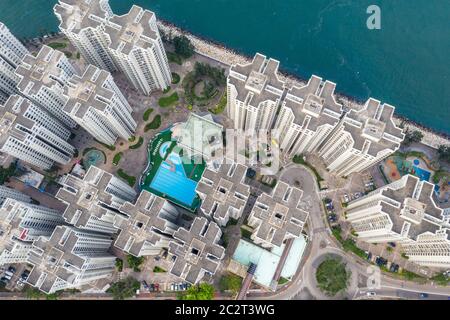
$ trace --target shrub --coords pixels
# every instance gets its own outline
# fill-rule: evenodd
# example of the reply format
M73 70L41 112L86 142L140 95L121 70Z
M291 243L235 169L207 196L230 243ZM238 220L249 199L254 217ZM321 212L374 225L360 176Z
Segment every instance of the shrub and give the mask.
M119 163L123 155L123 154L124 153L120 152L116 154L113 159L113 162L112 162L114 166L117 166Z
M172 72L172 84L177 84L179 83L181 79L179 75L179 74Z
M132 268L134 272L139 272L141 271L140 266L144 263L145 259L144 257L136 257L130 254L128 254L127 257L127 262L130 268Z
M153 268L153 272L156 273L165 273L168 272L164 269L158 266L156 266Z
M179 64L177 65L182 65L182 61L181 57L176 54L177 53L167 51L167 55L168 59L169 62Z
M136 182L136 177L132 176L130 176L126 173L120 168L117 172L118 176L124 180L133 188Z
M200 283L202 284L192 286L185 292L180 294L178 297L181 300L212 300L214 296L214 288L212 285L205 283Z
M219 283L219 287L221 291L227 291L229 290L233 292L233 294L237 294L240 291L242 284L243 279L240 277L236 275L232 274L229 274L222 276Z
M146 110L143 115L143 119L144 121L148 121L150 116L150 114L155 110L152 108L150 108Z
M183 35L179 36L174 37L172 41L175 49L175 53L180 56L186 59L191 57L194 53L195 48L187 37Z
M136 292L140 287L140 282L135 279L131 277L129 277L125 279L112 284L108 290L107 289L107 293L111 294L115 300L122 300L133 297L136 293Z
M161 115L156 115L152 121L145 126L144 131L147 132L150 130L158 129L160 127L161 123Z
M143 144L144 143L144 139L143 137L139 137L139 139L137 143L133 145L130 146L129 149L133 149L132 150L140 148Z

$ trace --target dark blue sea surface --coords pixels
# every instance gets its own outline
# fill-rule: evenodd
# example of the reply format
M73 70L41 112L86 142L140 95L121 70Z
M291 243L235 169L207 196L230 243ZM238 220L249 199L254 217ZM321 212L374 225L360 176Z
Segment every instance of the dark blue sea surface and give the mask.
M250 0L109 0L114 12L120 14L127 12L133 3L156 12L157 16L191 32L216 41L249 55L259 52L280 60L282 69L303 78L315 74L337 83L337 91L363 100L370 96L396 106L398 114L441 132L450 133L450 1L442 0ZM44 32L57 31L58 22L52 11L55 0L0 0L0 19L19 37L34 37ZM366 25L368 5L377 4L381 9L381 30L369 30Z

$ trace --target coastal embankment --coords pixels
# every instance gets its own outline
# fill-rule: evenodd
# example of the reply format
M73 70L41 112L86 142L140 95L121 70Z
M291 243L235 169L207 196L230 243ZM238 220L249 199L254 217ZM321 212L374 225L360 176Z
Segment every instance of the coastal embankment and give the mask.
M173 36L184 35L189 38L194 46L197 53L230 66L234 64L243 64L252 62L252 57L246 56L213 41L204 39L185 30L183 30L168 22L159 20L158 23L160 29L165 33ZM406 128L422 132L423 136L422 143L433 148L438 148L439 145L450 145L450 137L444 134L435 132L430 129L413 122L401 116L395 115L394 121L398 127L401 123ZM363 107L364 102L355 100L342 94L336 93L337 100L344 105L352 109L359 109ZM305 80L286 73L281 73L280 79L286 82L290 85L301 86L306 84Z

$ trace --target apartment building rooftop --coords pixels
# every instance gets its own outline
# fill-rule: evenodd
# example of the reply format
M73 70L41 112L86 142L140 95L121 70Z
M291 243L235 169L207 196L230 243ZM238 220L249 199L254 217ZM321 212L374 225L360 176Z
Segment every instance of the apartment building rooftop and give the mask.
M166 202L164 199L144 190L140 195L135 204L127 202L120 207L120 211L127 216L116 216L114 220L114 226L121 230L114 244L118 248L135 256L139 256L142 249L146 244L155 245L161 240L161 233L166 232L166 220L159 215Z
M189 231L181 227L175 232L174 237L176 241L172 241L169 246L169 252L177 257L170 271L173 274L184 279L193 284L197 283L205 272L214 274L219 266L220 262L224 256L225 249L221 246L217 244L220 238L222 233L218 225L214 222L208 223L207 219L203 217L196 217Z
M68 175L64 176L61 182L63 188L59 189L55 197L67 204L63 216L67 222L77 227L85 227L92 216L99 219L109 212L119 213L118 209L119 205L115 201L115 196L108 191L108 186L113 177L113 175L91 165L83 180L73 175Z
M114 95L114 92L105 88L104 83L110 75L110 73L104 70L102 70L92 65L89 65L82 76L74 75L70 78L68 85L64 89L64 93L68 99L64 107L64 111L73 115L81 119L89 109L92 108L102 112L108 107L107 101L111 101Z
M351 109L346 116L344 120L345 130L350 133L354 141L353 148L366 153L375 157L377 156L379 152L384 150L389 149L394 151L398 149L405 136L402 129L395 125L393 118L395 107L388 104L381 104L380 101L370 98L361 110L357 110Z
M110 48L118 51L126 55L130 53L134 47L138 47L144 49L152 48L152 40L158 39L158 31L153 29L150 23L151 19L155 19L154 13L148 10L145 10L138 6L133 5L129 12L121 16L115 15L110 19L108 24L105 27L105 31L109 36L111 40Z
M411 175L402 176L402 185L397 188L387 186L382 189L382 195L396 202L396 205L387 201L381 201L382 211L388 214L393 224L392 230L397 233L404 234L412 239L417 239L417 236L425 232L429 232L434 233L440 229L444 221L443 210L437 207L432 198L434 185L425 181L421 181L416 177Z
M291 109L295 118L294 122L299 125L310 130L315 131L323 124L329 124L333 126L338 122L343 112L343 106L336 101L334 94L336 84L329 81L322 82L322 78L313 75L305 86L300 87L294 86L289 90L284 101L285 106Z
M62 75L63 71L59 66L61 59L65 58L64 53L53 49L45 45L44 45L35 57L34 55L28 54L24 57L21 63L16 70L16 74L20 77L20 81L17 86L21 93L33 95L39 92L42 87L51 87L57 84L63 86L63 82L59 79Z
M107 0L58 0L59 3L54 6L54 11L60 21L59 27L62 29L77 33L79 30L90 27L95 28L101 25L112 13Z
M280 100L284 90L285 83L278 78L279 61L272 59L267 59L264 55L257 53L250 64L242 65L237 64L232 66L230 69L228 80L230 84L234 85L237 91L237 99L258 108L260 103L270 100L275 101Z
M303 210L298 208L299 203L303 195L303 191L299 189L291 187L286 183L279 181L271 195L264 193L259 196L253 208L249 218L249 224L257 229L252 236L266 243L269 243L275 246L281 246L284 240L290 237L299 237L309 214Z
M201 208L205 214L209 214L217 221L225 220L230 215L230 211L241 212L245 205L250 194L250 187L244 183L247 167L243 165L235 163L231 164L224 162L217 172L209 169L206 169L197 187L197 192L204 195Z

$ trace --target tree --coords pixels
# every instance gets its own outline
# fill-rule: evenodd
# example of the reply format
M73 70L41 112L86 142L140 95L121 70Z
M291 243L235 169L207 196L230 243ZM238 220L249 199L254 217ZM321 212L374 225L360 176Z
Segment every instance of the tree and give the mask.
M3 185L4 183L9 181L9 178L15 175L16 168L17 168L15 163L11 163L8 168L3 168L5 167L0 166L0 185Z
M127 255L127 260L129 267L133 269L133 271L138 272L142 271L141 270L140 267L143 262L144 262L145 258L143 257L136 257L132 255L128 254L130 255Z
M225 291L229 290L233 292L233 294L237 294L241 288L242 284L242 278L236 275L232 274L228 274L221 277L219 285L221 291Z
M450 145L439 145L438 149L438 153L439 159L447 162L450 163Z
M347 288L351 274L351 272L346 270L346 265L342 262L340 258L335 258L327 257L319 266L316 271L316 278L318 286L326 295L333 296L343 291Z
M192 44L191 42L186 36L182 35L183 36L177 36L173 38L173 42L175 50L175 53L182 57L186 59L191 57L194 53L195 48Z
M118 271L121 272L122 272L123 268L123 260L118 258L116 258L115 265Z
M422 141L423 137L423 133L418 130L411 130L407 129L405 133L405 138L403 142L404 147L405 146L409 146L409 145L414 142L418 143Z
M135 279L131 277L129 277L125 279L112 284L108 290L107 289L107 293L111 294L115 300L122 300L133 297L136 293L136 292L140 287L140 282Z
M185 293L181 293L178 298L181 300L212 300L214 296L214 288L211 284L203 283L198 285L190 287Z

